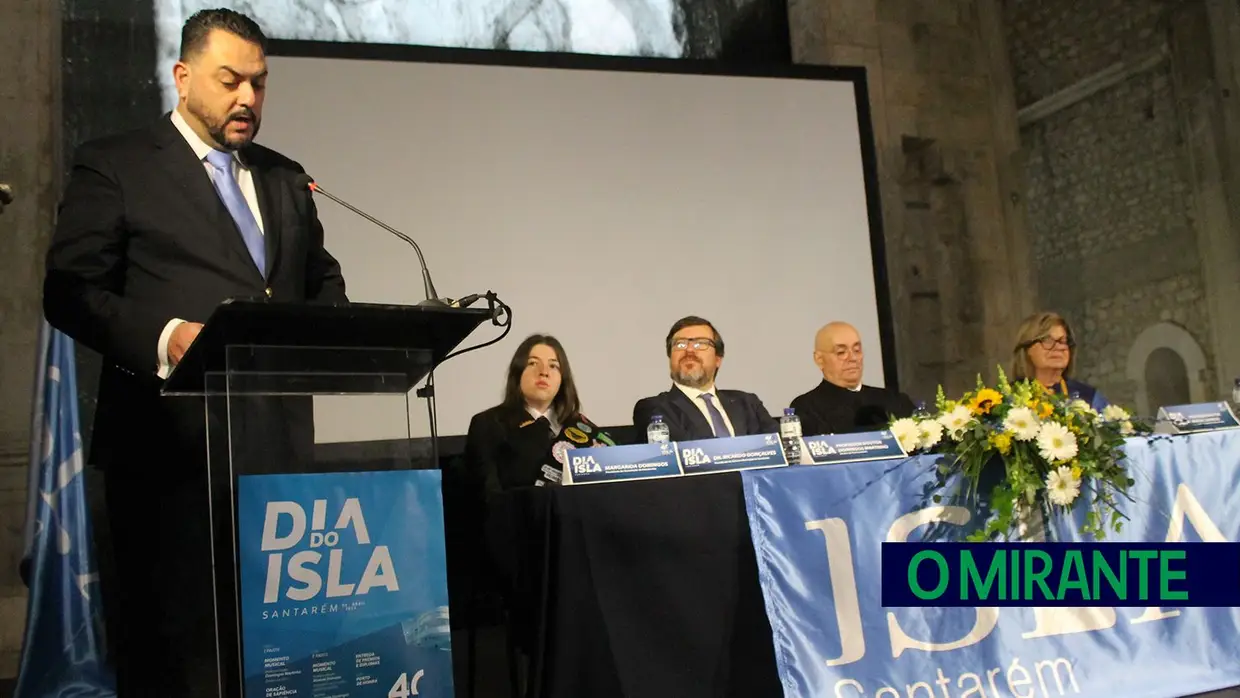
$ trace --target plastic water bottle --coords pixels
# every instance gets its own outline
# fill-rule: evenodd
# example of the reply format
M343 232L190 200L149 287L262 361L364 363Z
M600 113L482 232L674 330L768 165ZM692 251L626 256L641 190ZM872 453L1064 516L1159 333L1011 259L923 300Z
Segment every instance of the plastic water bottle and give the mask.
M916 409L913 415L914 419L921 420L929 419L931 415L924 401L919 401Z
M1232 395L1233 407L1240 406L1240 377L1234 380L1234 385Z
M801 423L793 408L785 408L779 424L781 441L789 464L801 463L801 440L802 432Z
M670 428L663 420L662 415L654 415L650 423L647 428L647 433L648 443L670 443Z

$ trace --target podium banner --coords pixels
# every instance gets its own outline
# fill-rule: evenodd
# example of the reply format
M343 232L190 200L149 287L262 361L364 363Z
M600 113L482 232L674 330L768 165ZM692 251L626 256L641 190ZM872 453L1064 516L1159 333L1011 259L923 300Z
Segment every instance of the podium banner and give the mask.
M977 608L973 607L883 608L881 601L881 548L883 542L959 541L982 522L970 508L932 501L936 455L835 466L746 471L742 475L746 508L784 697L1019 696L1094 698L1173 698L1240 685L1240 668L1235 648L1240 645L1240 608ZM1108 542L1240 542L1240 433L1234 430L1184 436L1130 439L1126 446L1128 470L1137 483L1129 490L1135 501L1120 500L1120 508L1129 518L1122 533L1108 532ZM1071 520L1049 522L1052 540L1076 541L1084 513L1084 497Z
M238 479L238 504L243 674L246 698L285 696L298 698L420 696L429 698L453 696L441 474L431 469L377 472L243 476Z

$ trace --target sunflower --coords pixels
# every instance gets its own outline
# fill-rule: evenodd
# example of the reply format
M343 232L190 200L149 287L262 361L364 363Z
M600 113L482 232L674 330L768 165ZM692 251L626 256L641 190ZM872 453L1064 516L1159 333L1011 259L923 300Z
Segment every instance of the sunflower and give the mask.
M988 388L983 388L977 392L970 405L970 410L975 414L988 414L993 407L1002 402L1003 398L1002 394L995 390Z
M1050 402L1045 402L1034 399L1030 399L1025 404L1041 419L1049 418L1053 412L1053 406Z

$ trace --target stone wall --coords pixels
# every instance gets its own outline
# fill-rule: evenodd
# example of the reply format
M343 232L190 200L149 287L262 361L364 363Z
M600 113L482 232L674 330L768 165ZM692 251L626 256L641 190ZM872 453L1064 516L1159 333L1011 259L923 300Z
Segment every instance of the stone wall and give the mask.
M1218 375L1216 317L1206 301L1217 294L1208 282L1203 264L1203 238L1219 226L1230 229L1228 220L1202 217L1204 177L1194 172L1194 153L1187 143L1186 104L1182 88L1186 81L1213 72L1207 61L1185 65L1186 35L1171 30L1184 13L1205 15L1205 2L1168 3L1155 0L1110 0L1087 3L1058 0L1031 2L1004 0L1003 9L1021 123L1021 141L1026 154L1027 203L1041 306L1065 314L1079 335L1078 376L1098 386L1108 397L1130 406L1137 405L1138 383L1127 371L1128 354L1140 333L1163 320L1184 328L1203 349L1207 362L1202 379L1212 400L1226 377ZM1210 52L1210 34L1202 29L1191 41L1192 50Z
M1010 51L1016 98L1019 105L1028 105L1073 83L1105 69L1121 59L1156 48L1165 40L1165 14L1168 3L1161 0L1093 0L1089 3L1070 0L1002 0L1003 17Z
M996 363L1006 362L1018 323L1033 307L1036 295L1029 243L1026 236L1021 157L1005 34L996 0L794 0L789 4L795 62L866 67L876 145L884 229L901 388L917 399L931 400L939 383L952 393L973 387L977 373L993 376Z
M22 555L26 500L31 396L41 305L42 254L50 234L59 181L59 77L60 15L57 3L34 0L0 0L0 26L4 27L5 41L0 43L0 110L0 181L11 183L16 199L0 216L0 234L5 252L0 258L0 679L16 675L25 614L25 589L18 575L18 563Z
M0 693L5 678L15 676L24 627L25 587L17 575L24 544L31 393L38 328L42 318L41 291L44 253L53 228L55 210L73 147L82 140L142 123L159 113L158 89L154 79L154 19L150 3L137 0L67 0L63 3L37 0L0 0L0 24L12 40L0 44L0 57L8 68L0 72L0 181L12 182L17 201L0 216L0 230L6 253L0 257ZM89 441L99 357L79 347L79 387L82 394L82 439ZM106 537L106 522L94 505L95 534ZM88 485L93 505L102 493Z
M1129 288L1120 292L1102 294L1084 301L1072 319L1084 350L1078 357L1088 369L1081 374L1100 387L1108 399L1127 406L1137 406L1137 379L1127 373L1127 353L1138 335L1146 328L1165 321L1186 328L1201 328L1209 325L1199 273L1191 273L1168 277L1147 286ZM1109 347L1110 351L1098 352L1089 347ZM1212 384L1212 374L1205 378L1206 385Z
M1055 280L1057 268L1067 262L1096 259L1115 249L1128 248L1153 239L1165 244L1174 240L1193 247L1194 233L1190 218L1190 186L1184 165L1167 65L1162 65L1027 127L1021 135L1028 150L1028 204L1031 221L1037 231L1033 245L1040 276ZM1124 279L1114 280L1119 286L1130 282Z

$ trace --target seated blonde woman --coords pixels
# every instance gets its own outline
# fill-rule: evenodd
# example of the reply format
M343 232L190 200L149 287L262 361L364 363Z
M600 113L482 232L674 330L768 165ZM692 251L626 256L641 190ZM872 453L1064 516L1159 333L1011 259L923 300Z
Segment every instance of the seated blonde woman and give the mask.
M1109 403L1094 386L1071 378L1072 370L1075 364L1076 342L1068 322L1058 314L1051 312L1038 312L1026 318L1019 329L1013 354L1012 380L1034 379L1051 391L1078 398L1089 404L1096 410L1102 409Z

